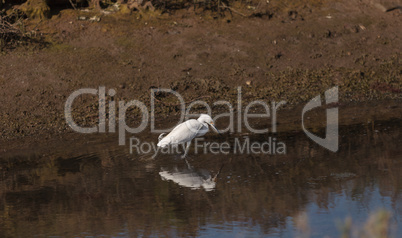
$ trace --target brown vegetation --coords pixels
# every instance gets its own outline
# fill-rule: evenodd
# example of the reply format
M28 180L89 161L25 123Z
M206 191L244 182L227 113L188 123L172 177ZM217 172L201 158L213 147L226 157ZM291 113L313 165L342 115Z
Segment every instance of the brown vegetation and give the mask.
M1 52L6 45L6 44L20 40L23 36L23 34L19 28L9 20L9 17L0 15L0 50Z

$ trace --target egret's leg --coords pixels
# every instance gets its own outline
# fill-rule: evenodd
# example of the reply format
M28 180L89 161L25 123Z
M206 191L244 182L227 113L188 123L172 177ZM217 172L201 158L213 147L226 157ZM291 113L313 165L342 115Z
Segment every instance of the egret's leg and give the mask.
M185 161L189 170L193 169L192 168L190 164L189 163L185 157L184 159Z
M191 146L191 141L189 141L188 143L187 141L185 152L183 156L182 155L182 159L186 158L187 154L189 150L190 144Z

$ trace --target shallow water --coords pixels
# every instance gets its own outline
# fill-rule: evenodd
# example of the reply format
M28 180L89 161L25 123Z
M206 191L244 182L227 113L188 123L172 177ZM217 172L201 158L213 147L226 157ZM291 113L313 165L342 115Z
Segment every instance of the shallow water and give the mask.
M159 155L153 160L150 154L143 155L130 154L127 146L117 146L117 140L96 138L92 140L64 142L56 146L45 145L27 150L0 155L0 237L133 237L137 236L166 237L182 236L217 237L296 237L302 232L313 237L340 237L340 225L348 217L352 218L354 232L361 230L370 214L382 208L392 212L390 223L390 233L395 237L402 235L402 150L401 120L392 122L340 127L340 148L337 153L333 153L315 144L302 131L275 135L276 139L286 145L286 155L238 154L195 154L192 148L187 160L180 159L180 155ZM204 140L233 143L237 139L247 139L244 135L225 135L221 138L209 133ZM250 142L264 142L274 135L250 136ZM156 136L137 136L143 140L156 140ZM220 170L216 183L212 180Z

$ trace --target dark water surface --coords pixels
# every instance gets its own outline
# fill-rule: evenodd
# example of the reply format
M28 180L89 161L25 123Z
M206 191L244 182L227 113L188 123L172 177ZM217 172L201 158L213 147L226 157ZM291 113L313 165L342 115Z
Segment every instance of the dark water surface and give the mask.
M401 121L344 127L340 128L340 151L333 153L317 145L301 132L275 135L276 139L286 145L286 155L240 154L194 154L194 148L190 152L187 160L180 159L180 155L159 155L153 160L150 155L129 154L128 146L117 146L117 140L70 141L57 146L43 145L44 149L33 148L29 151L22 151L0 155L0 237L133 237L137 236L166 237L182 236L219 237L294 237L299 235L300 229L314 237L340 237L339 225L348 217L352 218L354 230L362 229L370 214L382 208L392 212L390 223L391 234L396 238L402 234L402 149ZM221 137L208 133L204 140L234 143L236 139L245 140L245 135L225 135ZM250 143L267 141L272 135L249 136ZM137 137L148 142L156 140L157 135ZM221 169L216 182L212 180Z

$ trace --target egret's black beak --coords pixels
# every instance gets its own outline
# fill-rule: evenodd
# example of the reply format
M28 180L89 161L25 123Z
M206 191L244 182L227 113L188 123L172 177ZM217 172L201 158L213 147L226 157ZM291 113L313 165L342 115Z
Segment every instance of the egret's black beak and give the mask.
M222 170L222 169L224 165L225 164L222 164L219 170L215 176L213 177L213 181L216 182L217 182L217 179Z
M213 122L209 123L208 123L214 130L216 132L219 134L221 134L217 128L215 126Z

